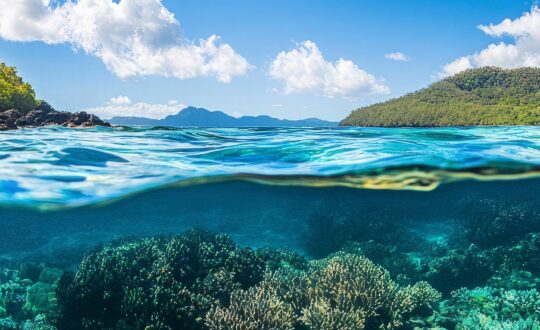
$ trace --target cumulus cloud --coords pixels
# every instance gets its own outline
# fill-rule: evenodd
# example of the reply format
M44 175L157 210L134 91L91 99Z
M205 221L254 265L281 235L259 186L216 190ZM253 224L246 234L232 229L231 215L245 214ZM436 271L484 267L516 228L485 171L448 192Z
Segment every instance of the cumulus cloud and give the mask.
M512 68L529 66L540 67L540 9L534 5L530 12L526 12L520 17L513 20L507 18L498 24L481 25L477 27L485 33L490 36L498 38L508 37L514 40L509 43L503 41L489 45L484 49L477 52L471 55L461 57L443 66L441 76L448 76L467 69L484 66L496 66L506 68Z
M110 99L109 103L114 104L130 104L131 102L130 98L126 96L117 96L119 97L114 97Z
M160 0L70 0L63 2L55 0L0 0L0 38L11 41L25 42L40 41L49 44L69 44L78 49L101 59L109 70L121 78L154 75L184 79L202 76L213 76L223 82L230 82L232 77L246 74L252 66L228 44L219 42L219 37L213 35L198 42L191 42L182 37L179 20L165 8Z
M315 43L311 41L304 41L288 52L284 51L280 52L270 65L269 74L271 78L284 82L283 92L286 94L303 93L310 92L323 95L327 97L347 97L356 96L360 94L385 94L389 93L389 89L381 80L361 69L352 61L341 58L334 62L330 62L325 59Z
M144 117L154 119L161 119L169 115L176 114L187 106L175 100L171 100L166 104L153 104L141 102L133 103L127 96L118 96L110 99L105 106L84 109L83 111L94 114L104 119L109 119L113 117Z
M404 54L400 52L396 52L392 53L389 53L384 55L385 58L390 60L406 62L410 60L410 58Z

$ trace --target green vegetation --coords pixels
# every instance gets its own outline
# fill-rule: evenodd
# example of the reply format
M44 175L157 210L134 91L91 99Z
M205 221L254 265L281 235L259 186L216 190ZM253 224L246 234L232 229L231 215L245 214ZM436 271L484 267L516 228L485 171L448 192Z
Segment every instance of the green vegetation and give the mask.
M367 126L400 127L501 125L540 125L540 68L503 69L492 67L484 67L468 70L437 82L426 88L386 102L376 104L353 111L349 116L340 123L341 126Z
M22 78L18 76L15 68L8 66L3 63L0 63L0 112L9 109L16 109L24 112L32 110L39 104L35 97L35 92L30 84L23 82Z

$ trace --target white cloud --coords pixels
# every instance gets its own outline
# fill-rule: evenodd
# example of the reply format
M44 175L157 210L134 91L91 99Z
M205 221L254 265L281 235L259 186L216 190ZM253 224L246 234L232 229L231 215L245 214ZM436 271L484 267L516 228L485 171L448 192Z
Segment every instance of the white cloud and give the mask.
M390 60L406 62L410 60L410 58L404 54L400 52L396 52L392 53L389 53L384 55L385 58Z
M109 102L112 104L130 104L131 102L130 98L126 96L117 96L119 97L115 97L111 98Z
M161 119L169 115L176 114L187 106L175 100L171 100L166 104L153 104L141 102L133 103L131 101L127 96L118 96L110 99L105 106L83 109L83 111L94 114L103 119L109 119L113 117L144 117L154 119Z
M55 0L0 0L0 37L6 40L23 42L40 41L49 44L69 44L101 59L109 70L121 78L155 75L184 79L202 76L213 76L223 82L230 82L232 77L246 74L252 66L228 44L219 42L219 37L214 35L197 43L185 40L181 35L180 22L163 5L160 0L70 0L63 2Z
M283 108L283 104L277 103L276 104L272 104L272 107L275 108Z
M269 69L269 75L274 79L282 81L285 85L283 91L285 94L306 93L310 92L323 95L327 97L347 97L356 96L360 94L385 94L389 93L389 89L381 80L361 69L352 61L341 58L335 62L330 62L325 59L315 43L311 41L305 41L298 44L296 48L287 52L283 51L279 53L272 63Z
M529 66L540 67L540 9L535 6L530 11L525 13L520 17L513 20L509 19L504 20L498 24L480 25L478 28L488 35L496 38L507 37L514 39L511 43L503 42L490 44L484 49L471 55L461 57L444 66L440 75L443 76L448 76L470 68L485 66L496 66L506 68L512 68Z

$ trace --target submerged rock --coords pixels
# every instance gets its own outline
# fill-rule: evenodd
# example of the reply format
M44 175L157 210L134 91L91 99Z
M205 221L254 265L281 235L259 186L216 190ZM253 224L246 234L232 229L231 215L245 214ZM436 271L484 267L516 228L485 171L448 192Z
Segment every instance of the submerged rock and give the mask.
M104 126L111 127L109 123L105 122L96 116L85 112L78 112L74 113L57 111L45 102L41 102L35 109L27 112L14 109L7 110L0 112L0 131L14 129L29 127L38 127L50 125L58 125L68 127L85 127Z

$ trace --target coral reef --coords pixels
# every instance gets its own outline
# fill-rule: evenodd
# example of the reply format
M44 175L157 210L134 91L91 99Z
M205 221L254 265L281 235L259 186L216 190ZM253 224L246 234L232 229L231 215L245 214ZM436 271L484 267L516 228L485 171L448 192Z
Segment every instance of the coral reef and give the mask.
M446 328L465 329L478 329L482 330L499 329L538 329L540 326L540 294L536 289L526 290L511 290L499 289L491 287L480 287L471 290L463 288L452 292L450 299L442 303L438 312L432 317L431 321Z
M219 303L228 304L231 293L240 289L247 289L259 283L263 278L264 272L282 264L301 266L302 262L300 258L286 252L266 250L257 251L247 248L239 248L228 236L197 230L174 236L124 240L112 243L86 256L75 274L64 276L57 291L60 308L56 323L59 329L116 329L120 328L141 329L202 329L204 325L204 316L211 307Z
M471 243L473 243L483 248L490 248L515 243L526 235L530 233L540 232L540 208L537 202L530 201L526 202L515 202L511 200L480 199L480 200L473 199L471 200L466 200L461 203L463 218L462 224L465 230L464 237Z
M418 244L422 244L422 240L417 238L415 234L409 231L396 219L394 214L386 210L380 209L371 210L367 205L360 211L349 206L338 205L329 210L330 206L326 205L313 212L307 220L307 231L305 235L305 249L308 254L317 258L325 257L332 253L339 251L350 241L357 242L363 242L372 240L376 243L388 245L399 245L400 250L405 252L418 248Z
M467 287L471 288L485 283L495 272L497 264L493 255L480 249L476 245L472 245L465 249L453 249L448 251L442 256L432 258L428 264L428 270L423 277L436 288L445 294L460 287Z
M341 250L322 259L307 261L304 257L287 250L241 248L226 235L199 230L192 230L180 235L122 239L97 248L86 255L74 273L30 263L19 264L0 261L0 329L54 330L75 329L229 329L233 330L278 329L422 329L540 329L540 234L526 230L510 239L495 245L481 243L470 229L452 233L451 239L419 242L414 250L409 242L421 236L396 237L406 234L402 228L375 226L379 229L359 237L349 236L346 241L327 245L333 249L343 245ZM386 237L367 239L373 235L382 235L384 228L389 231ZM521 217L510 217L523 224ZM504 228L513 228L507 222Z
M55 291L63 272L58 269L48 268L38 265L28 264L24 264L12 269L11 265L3 265L0 268L0 329L28 329L26 330L38 329L43 330L52 329L47 320L46 316L55 311L57 306L56 295Z
M231 302L228 308L217 306L210 310L206 317L206 325L211 329L231 329L254 330L266 330L277 329L290 330L294 329L296 318L292 306L280 299L275 290L271 288L266 285L250 288L246 290L240 290L232 293L231 298Z
M341 251L348 253L362 255L389 271L390 275L399 283L406 284L423 279L424 274L428 269L427 261L420 258L414 253L404 253L397 246L378 243L372 240L357 242L348 241L344 246Z
M427 306L440 299L441 295L425 282L420 282L412 286L401 287L391 279L387 271L363 256L343 253L339 253L326 259L312 262L307 271L296 271L280 270L273 274L268 275L258 287L232 295L230 307L217 306L207 314L207 325L212 329L250 329L242 327L235 327L236 324L254 324L261 315L275 316L281 314L287 315L287 322L282 325L284 329L291 329L292 324L289 319L290 312L294 310L297 328L306 327L310 329L337 329L396 328L402 326L409 316L418 308ZM265 298L256 301L256 294ZM260 328L263 329L272 329L272 327ZM246 314L247 306L250 312Z

